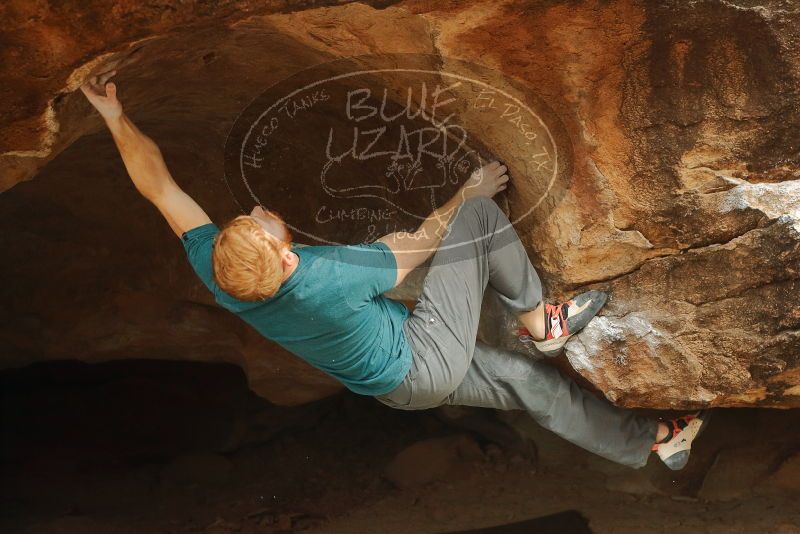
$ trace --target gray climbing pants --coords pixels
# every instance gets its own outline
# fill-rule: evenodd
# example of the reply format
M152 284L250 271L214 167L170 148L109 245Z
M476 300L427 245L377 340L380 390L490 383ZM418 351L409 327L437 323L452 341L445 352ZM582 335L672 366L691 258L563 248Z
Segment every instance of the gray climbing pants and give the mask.
M535 309L542 300L541 283L510 221L492 199L475 198L461 204L433 258L416 306L403 327L413 354L413 361L409 372L399 387L377 399L390 407L409 410L426 409L445 404L527 411L537 423L576 445L615 462L638 468L646 464L657 430L656 421L616 407L583 390L553 367L518 353L486 345L476 340L482 299L488 285L515 314Z

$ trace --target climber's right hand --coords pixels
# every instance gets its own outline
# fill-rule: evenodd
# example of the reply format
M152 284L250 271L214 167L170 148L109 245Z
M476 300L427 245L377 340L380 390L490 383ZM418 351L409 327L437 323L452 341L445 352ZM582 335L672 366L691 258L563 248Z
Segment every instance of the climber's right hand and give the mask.
M493 161L474 171L470 177L462 186L460 190L463 200L476 197L484 197L491 198L497 193L506 189L509 178L507 171L507 166L502 164L498 161Z
M93 76L86 81L80 88L88 100L98 111L106 121L112 120L120 117L123 112L122 106L116 96L116 88L115 84L107 81L116 73L115 69L101 74Z

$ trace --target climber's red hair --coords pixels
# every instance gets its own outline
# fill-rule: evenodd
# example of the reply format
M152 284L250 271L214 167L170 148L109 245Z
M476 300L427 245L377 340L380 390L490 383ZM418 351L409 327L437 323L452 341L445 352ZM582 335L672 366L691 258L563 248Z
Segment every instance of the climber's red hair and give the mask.
M272 237L252 216L242 215L235 218L222 229L215 238L212 255L212 261L215 279L220 288L235 298L245 301L253 301L262 300L275 294L282 283L283 273L281 258L281 248L289 244Z

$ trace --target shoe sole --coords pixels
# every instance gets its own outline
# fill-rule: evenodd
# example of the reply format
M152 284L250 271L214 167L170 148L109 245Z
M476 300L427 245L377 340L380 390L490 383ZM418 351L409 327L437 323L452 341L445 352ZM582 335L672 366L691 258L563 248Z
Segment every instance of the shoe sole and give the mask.
M688 464L691 448L696 440L706 428L711 418L711 412L707 410L703 410L698 417L702 421L700 427L692 439L690 448L685 450L680 451L666 458L662 458L662 460L668 468L675 471L683 469Z
M607 293L600 291L592 290L576 296L576 299L588 300L592 302L577 315L573 317L568 317L567 322L570 334L566 336L544 341L532 341L537 350L545 356L551 358L560 355L566 342L574 335L580 332L597 314L607 301ZM576 303L579 307L585 303Z

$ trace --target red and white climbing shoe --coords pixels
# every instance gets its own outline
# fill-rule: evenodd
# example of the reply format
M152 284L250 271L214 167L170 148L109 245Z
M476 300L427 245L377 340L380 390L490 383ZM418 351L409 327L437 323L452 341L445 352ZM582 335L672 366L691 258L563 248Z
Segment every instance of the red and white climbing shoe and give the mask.
M707 425L710 419L711 411L702 411L667 421L661 421L668 426L668 433L666 437L652 446L652 450L656 452L663 462L672 470L681 470L688 462L692 443Z
M545 303L544 307L545 321L545 340L534 340L526 329L522 328L518 330L522 342L532 342L538 351L549 357L554 357L560 354L567 340L572 336L584 328L599 311L607 300L607 294L601 291L592 290L581 294L562 304L554 305Z

